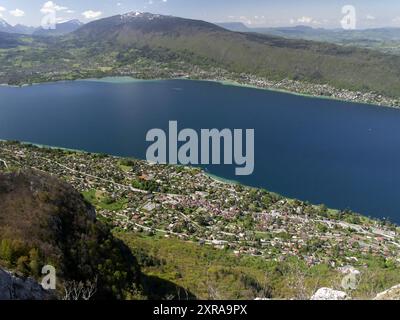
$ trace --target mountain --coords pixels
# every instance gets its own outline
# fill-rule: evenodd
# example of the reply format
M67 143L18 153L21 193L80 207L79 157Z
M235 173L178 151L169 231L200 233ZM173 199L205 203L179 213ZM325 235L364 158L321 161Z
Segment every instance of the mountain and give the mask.
M30 35L34 33L37 28L31 26L27 26L19 24L18 24L13 27L13 33L16 33Z
M224 31L224 29L208 22L161 15L148 13L134 12L122 15L118 15L91 22L78 29L74 34L81 39L86 39L96 41L103 39L104 41L113 40L117 43L133 43L141 41L140 36L155 35L164 36L165 38L185 36L193 36L203 32L207 32ZM116 40L112 37L117 37Z
M19 24L13 26L8 23L3 19L0 18L0 32L14 33L23 34L31 34L37 29L34 27L32 27Z
M216 25L228 30L238 32L250 32L253 30L249 28L244 24L240 22L225 22L223 23L216 23Z
M0 32L14 32L14 30L13 26L12 26L5 21L4 19L0 18Z
M382 28L368 29L354 30L332 29L314 28L306 26L299 26L295 27L273 28L253 28L249 29L249 32L254 32L293 39L301 39L315 41L320 41L332 43L344 46L353 46L380 51L386 53L390 53L400 55L400 28Z
M122 59L120 63L128 63L140 55L168 63L179 60L207 67L219 67L235 73L245 73L271 79L280 80L286 78L321 84L328 84L338 88L355 90L379 92L389 96L400 97L400 58L354 47L345 47L332 44L279 37L254 33L239 33L230 31L216 25L202 21L145 13L133 12L94 21L85 25L70 35L71 46L82 48L89 47L98 52L119 52Z
M335 42L349 40L357 40L386 41L400 41L400 28L381 28L352 30L334 29L313 28L308 26L296 26L294 27L264 28L249 28L249 32L255 32L272 35L292 38L319 41L324 41Z
M201 77L216 78L215 74L224 74L226 79L256 83L259 79L277 82L288 79L297 81L295 92L304 92L320 95L334 95L334 90L340 89L353 91L352 95L367 97L364 101L380 103L379 94L392 99L391 106L398 103L394 100L400 97L400 56L355 47L351 45L346 46L323 42L297 39L251 32L234 32L204 21L148 13L133 12L93 21L62 37L39 37L24 40L25 51L19 51L18 55L0 56L0 61L5 67L0 77L1 83L21 84L20 83L127 74L145 78L175 77L179 75L188 75L196 78ZM295 28L295 32L309 32L309 28L300 26ZM20 58L35 63L25 64L24 68L20 67ZM349 92L340 92L340 98L347 99ZM314 86L312 90L303 90L302 86ZM318 85L329 85L329 91L325 89ZM293 90L290 86L286 90ZM368 99L372 96L378 98Z
M298 25L300 26L289 27L267 28L251 28L249 32L256 32L264 34L272 35L276 36L293 38L298 39L312 40L307 38L309 37L318 35L321 36L332 31L320 28L313 28L308 26Z
M14 271L21 275L34 277L40 279L42 267L49 264L55 267L57 272L58 287L63 293L63 287L71 281L94 281L97 277L97 298L123 298L129 296L133 285L138 282L140 271L136 261L129 251L119 240L115 239L107 227L96 219L96 213L93 207L84 200L83 196L74 190L70 185L51 176L34 170L27 170L10 173L0 173L0 268Z
M37 28L33 33L33 35L44 36L58 36L67 34L73 32L78 29L85 24L76 19L75 19L73 20L72 20L56 24L55 29L44 29L41 27Z
M61 23L56 24L56 28L47 30L40 27L37 28L20 24L13 26L9 24L3 19L0 18L0 32L29 35L48 36L58 36L67 34L76 30L85 24L77 20L72 20Z

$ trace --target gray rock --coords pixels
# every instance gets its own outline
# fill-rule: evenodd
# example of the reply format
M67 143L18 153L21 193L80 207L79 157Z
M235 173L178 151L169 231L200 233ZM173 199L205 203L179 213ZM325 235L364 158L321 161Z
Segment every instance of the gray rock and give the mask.
M0 300L47 300L54 299L54 295L51 293L43 289L41 285L31 278L22 278L17 276L10 272L0 268Z
M400 285L398 285L378 294L374 299L375 300L400 300Z
M311 300L347 300L349 299L348 295L344 292L343 291L339 291L328 288L320 288L311 298Z

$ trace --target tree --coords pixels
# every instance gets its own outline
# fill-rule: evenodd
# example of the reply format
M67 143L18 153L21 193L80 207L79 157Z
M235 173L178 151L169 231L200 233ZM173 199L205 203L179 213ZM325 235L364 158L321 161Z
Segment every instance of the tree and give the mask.
M65 296L64 294L63 300L91 300L92 297L96 294L97 290L98 281L97 277L92 281L82 282L81 280L80 282L73 280L75 281L70 281L65 283L64 286Z

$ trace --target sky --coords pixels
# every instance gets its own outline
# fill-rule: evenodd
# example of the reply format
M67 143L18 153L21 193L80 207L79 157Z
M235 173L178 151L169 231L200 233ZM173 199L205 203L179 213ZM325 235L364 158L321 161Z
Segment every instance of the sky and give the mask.
M74 19L78 19L85 23L97 19L113 15L135 11L165 14L214 22L242 22L251 27L270 27L304 25L325 28L336 28L341 27L341 21L345 15L342 11L343 6L350 5L354 7L356 28L392 27L400 27L400 0L331 0L327 1L319 0L172 0L59 0L52 1L40 0L0 0L0 17L13 25L20 24L39 26L46 15L54 14L59 22Z

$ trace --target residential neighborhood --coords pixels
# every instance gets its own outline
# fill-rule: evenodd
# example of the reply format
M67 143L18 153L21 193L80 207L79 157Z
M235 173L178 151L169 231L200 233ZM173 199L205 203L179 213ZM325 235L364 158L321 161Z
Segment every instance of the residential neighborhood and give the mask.
M86 200L93 204L97 210L97 215L119 229L167 237L175 237L183 240L214 247L223 250L230 250L236 255L260 256L270 260L281 261L295 255L312 266L325 263L341 270L349 265L357 266L358 259L372 255L380 257L390 263L400 265L400 241L399 228L387 221L378 221L347 211L332 210L322 206L311 205L297 200L287 199L267 191L224 182L209 176L199 168L152 164L145 161L89 153L47 148L11 142L0 142L0 171L30 168L46 172L65 180L82 193Z

